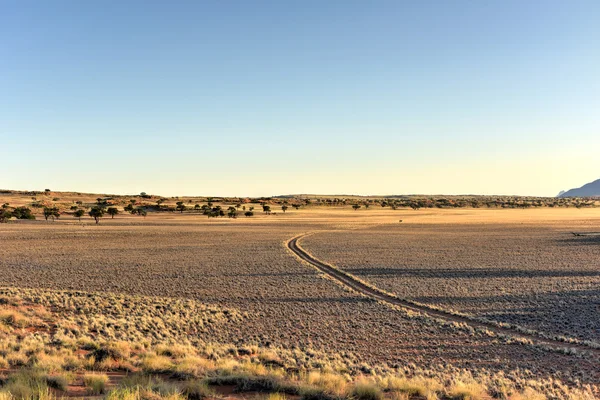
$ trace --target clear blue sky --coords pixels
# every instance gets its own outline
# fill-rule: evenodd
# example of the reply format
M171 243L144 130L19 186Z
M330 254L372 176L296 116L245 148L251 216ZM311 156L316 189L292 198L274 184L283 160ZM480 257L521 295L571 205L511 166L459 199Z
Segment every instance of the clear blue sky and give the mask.
M0 137L3 149L0 158L0 188L69 190L116 193L146 192L167 195L272 195L288 193L360 194L459 193L547 195L600 178L600 1L408 1L46 1L0 0Z

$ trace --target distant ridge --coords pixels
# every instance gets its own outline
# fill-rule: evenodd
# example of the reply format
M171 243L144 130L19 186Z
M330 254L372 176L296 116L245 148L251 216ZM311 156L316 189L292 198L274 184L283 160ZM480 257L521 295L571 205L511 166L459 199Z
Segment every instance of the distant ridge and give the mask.
M561 191L557 196L562 198L567 197L600 197L600 179L599 179L587 184L586 184L579 188L571 189L565 192Z

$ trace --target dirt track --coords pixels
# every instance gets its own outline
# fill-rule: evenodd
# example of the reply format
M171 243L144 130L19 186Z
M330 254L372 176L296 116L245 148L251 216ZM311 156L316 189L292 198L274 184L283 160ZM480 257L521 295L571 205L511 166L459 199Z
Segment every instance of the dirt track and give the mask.
M531 340L535 345L548 346L554 348L567 348L590 353L599 358L600 350L583 344L571 343L547 338L534 334L526 333L507 327L502 327L492 323L482 322L466 316L462 316L397 297L362 281L354 276L343 271L316 258L306 251L299 245L299 241L304 237L313 233L306 233L291 238L287 243L287 248L303 261L307 262L317 269L354 290L373 299L434 317L460 323L464 323L474 328L486 329L502 335Z

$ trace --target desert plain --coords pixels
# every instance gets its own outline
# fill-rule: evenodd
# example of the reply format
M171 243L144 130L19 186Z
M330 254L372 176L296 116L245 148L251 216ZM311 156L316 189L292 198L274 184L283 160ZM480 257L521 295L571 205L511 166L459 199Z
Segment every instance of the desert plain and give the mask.
M182 345L205 349L210 346L273 352L293 365L280 362L286 371L307 369L344 371L349 380L395 373L410 376L444 377L450 374L467 374L477 380L502 375L516 382L514 391L530 386L547 398L575 398L569 392L573 387L581 398L597 397L600 378L600 236L572 234L600 232L600 208L532 208L528 209L456 208L393 209L375 206L355 210L349 205L289 207L284 213L276 203L269 214L261 212L257 204L252 217L210 218L190 208L181 212L150 212L144 217L121 212L112 218L106 214L97 225L87 214L80 220L65 212L58 219L12 220L0 226L0 293L23 314L42 306L74 324L82 324L81 317L96 315L100 320L85 321L87 339L123 342L145 342L145 346ZM383 292L424 307L425 313L401 308L356 291L302 260L288 248L289 239L300 236L301 248L315 258ZM148 305L151 318L131 322L132 314L114 311L113 303L135 308L134 304ZM24 196L6 196L0 200L18 206L32 201ZM467 319L459 321L429 314L426 309L439 310ZM6 372L21 364L10 362L10 350L4 349ZM65 204L74 203L80 195L59 195ZM59 298L66 296L87 305L74 307ZM469 321L484 321L487 328L469 326ZM95 298L102 308L95 309L86 298ZM92 363L92 371L112 370ZM451 391L439 392L438 397L452 397ZM203 203L202 199L185 200L189 203ZM139 367L134 360L130 372ZM93 195L82 202L94 202Z

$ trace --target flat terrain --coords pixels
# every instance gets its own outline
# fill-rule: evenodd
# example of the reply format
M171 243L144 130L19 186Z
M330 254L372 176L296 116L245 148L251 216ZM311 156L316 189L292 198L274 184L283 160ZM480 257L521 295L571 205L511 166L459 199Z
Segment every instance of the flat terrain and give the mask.
M302 243L315 256L400 297L493 320L517 325L551 334L600 342L600 321L597 317L600 306L600 236L576 237L570 233L600 230L600 221L593 211L535 211L464 211L454 215L441 213L408 220L401 224L380 226L358 231L328 232L307 237Z
M433 368L451 365L475 371L483 368L495 371L529 370L534 377L578 378L583 382L599 382L598 360L540 350L539 348L425 317L412 315L366 298L325 277L309 265L301 262L285 248L288 240L297 235L313 231L302 243L313 255L399 296L496 320L510 322L545 332L590 340L598 340L598 313L600 244L592 238L573 238L569 231L600 230L600 213L597 209L491 210L395 210L376 208L354 211L348 207L310 207L269 216L209 219L200 215L172 213L150 214L145 218L130 215L104 218L97 227L89 218L81 223L67 215L56 221L19 221L0 225L0 286L59 289L184 298L228 308L245 317L226 324L228 328L195 333L202 340L222 343L272 345L284 348L314 348L375 365Z

